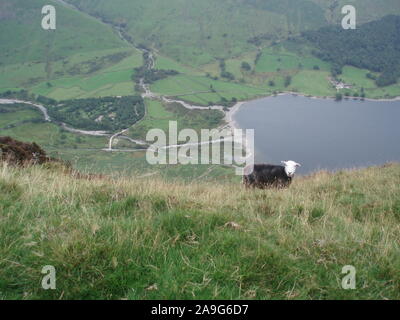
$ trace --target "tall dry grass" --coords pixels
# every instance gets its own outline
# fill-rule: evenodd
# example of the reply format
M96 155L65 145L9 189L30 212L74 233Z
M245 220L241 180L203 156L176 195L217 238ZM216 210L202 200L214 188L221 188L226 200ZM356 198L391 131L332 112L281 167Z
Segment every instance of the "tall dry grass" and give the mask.
M296 179L290 188L285 190L246 190L240 184L219 182L170 182L156 178L141 179L134 177L85 180L71 176L54 166L19 169L0 164L0 297L15 299L192 299L400 299L400 165L394 164L389 166L339 172L335 174L321 172L312 176ZM57 271L57 290L43 290L40 283L43 276L40 271L44 265L53 265ZM346 265L353 265L357 271L357 290L343 290L341 268Z

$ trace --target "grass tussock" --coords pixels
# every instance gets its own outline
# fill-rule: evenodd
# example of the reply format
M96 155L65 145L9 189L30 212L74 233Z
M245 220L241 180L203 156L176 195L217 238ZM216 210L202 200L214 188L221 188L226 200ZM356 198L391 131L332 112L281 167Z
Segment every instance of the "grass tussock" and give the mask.
M241 185L231 183L219 184L203 182L189 184L152 179L76 179L53 167L13 168L0 164L0 298L7 299L400 299L400 164L354 171L344 171L333 174L322 172L309 177L298 178L288 190L245 190ZM57 290L43 290L41 268L46 265L54 265L57 273ZM343 290L341 269L346 265L352 265L357 269L356 290Z

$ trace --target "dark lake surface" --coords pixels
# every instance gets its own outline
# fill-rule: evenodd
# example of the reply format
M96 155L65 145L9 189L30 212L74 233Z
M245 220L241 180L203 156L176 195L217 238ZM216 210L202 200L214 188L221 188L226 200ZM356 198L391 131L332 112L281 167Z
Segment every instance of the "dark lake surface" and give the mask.
M345 100L337 102L332 99L317 99L291 95L289 94L255 100L244 104L233 117L239 128L255 129L255 155L256 163L267 163L280 164L280 160L293 160L302 164L298 174L305 174L322 169L334 170L384 164L391 161L400 161L400 101L373 101Z

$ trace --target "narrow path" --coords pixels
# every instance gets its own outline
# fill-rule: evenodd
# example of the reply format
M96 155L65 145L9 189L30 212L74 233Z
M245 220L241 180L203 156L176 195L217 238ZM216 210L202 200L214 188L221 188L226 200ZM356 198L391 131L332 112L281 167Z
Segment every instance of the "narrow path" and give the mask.
M61 127L64 129L69 132L74 133L85 135L96 136L108 136L111 134L109 134L105 131L89 131L77 129L70 127L67 124L63 123L62 122Z
M47 109L43 106L42 105L33 103L29 101L25 101L14 99L0 99L0 104L16 104L20 103L21 104L26 104L31 105L37 108L43 113L45 120L46 121L50 122L51 120L48 114Z

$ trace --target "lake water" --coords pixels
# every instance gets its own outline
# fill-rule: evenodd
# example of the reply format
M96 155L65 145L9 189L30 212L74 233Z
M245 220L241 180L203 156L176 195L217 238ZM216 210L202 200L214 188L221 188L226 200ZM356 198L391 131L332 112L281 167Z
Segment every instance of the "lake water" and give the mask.
M240 128L255 129L255 153L256 163L267 163L280 164L280 160L293 160L302 164L298 174L305 174L322 169L334 170L383 164L390 161L400 161L400 101L373 101L345 100L338 102L331 99L318 99L289 95L264 98L245 103L233 117Z

